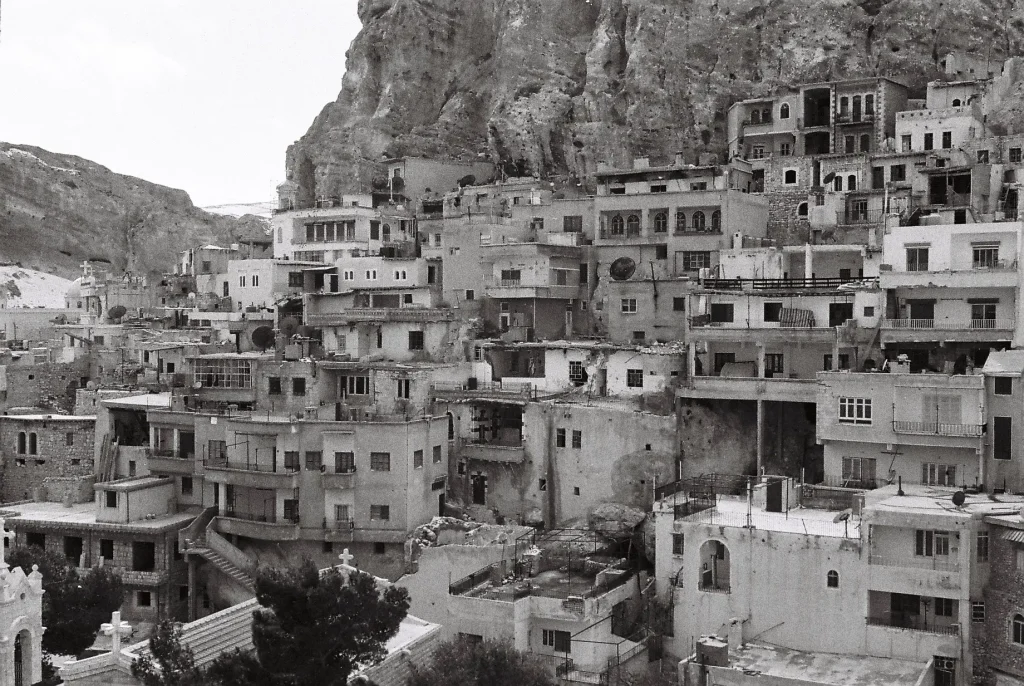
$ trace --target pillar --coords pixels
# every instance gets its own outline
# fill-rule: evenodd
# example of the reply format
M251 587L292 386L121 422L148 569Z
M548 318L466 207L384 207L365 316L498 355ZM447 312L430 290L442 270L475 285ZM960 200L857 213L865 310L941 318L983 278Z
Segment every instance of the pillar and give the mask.
M804 248L805 256L805 279L811 279L814 272L813 269L813 251L810 243L806 243Z
M760 399L756 400L757 422L757 429L756 463L757 475L760 476L762 472L764 458L763 453L764 431L764 401Z
M696 376L696 345L693 341L687 344L687 378L691 379Z

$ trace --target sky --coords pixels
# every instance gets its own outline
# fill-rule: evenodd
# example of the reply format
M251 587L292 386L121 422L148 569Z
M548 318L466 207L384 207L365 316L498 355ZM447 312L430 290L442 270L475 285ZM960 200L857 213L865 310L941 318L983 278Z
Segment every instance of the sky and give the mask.
M360 29L354 0L0 0L0 140L88 158L115 171L187 191L197 206L272 201L276 184L283 180L286 147L304 134L323 106L339 97L347 47Z

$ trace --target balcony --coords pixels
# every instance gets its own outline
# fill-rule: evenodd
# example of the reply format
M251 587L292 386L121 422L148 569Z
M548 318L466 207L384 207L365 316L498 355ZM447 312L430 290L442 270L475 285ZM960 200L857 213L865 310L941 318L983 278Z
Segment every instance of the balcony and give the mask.
M880 224L883 220L886 214L882 209L869 209L847 208L846 211L837 212L837 225L851 225Z
M161 448L149 450L148 463L151 472L163 474L193 474L195 465L194 453L183 453L171 449Z
M834 277L835 278L783 279L729 279L709 278L701 280L698 284L703 288L709 290L721 290L734 291L741 290L766 291L799 289L804 290L835 290L847 284L856 284L868 287L877 287L879 283L878 278L851 277L847 278Z
M698 590L702 592L709 593L728 594L731 592L731 588L729 584L725 582L720 582L713 584L698 584Z
M943 287L966 288L1015 288L1017 278L1017 262L1012 261L998 261L987 264L979 264L969 268L952 270L912 271L895 271L883 272L880 280L882 288L889 289L904 287Z
M870 553L869 558L869 565L885 567L894 567L912 569L922 569L950 573L959 573L960 569L958 561L950 556L886 556Z
M507 446L503 445L471 443L463 446L461 452L462 457L469 459L510 464L522 464L525 460L525 449L522 445L516 446Z
M688 378L676 392L677 397L692 399L739 400L764 400L776 402L794 402L815 403L817 395L817 379L703 376Z
M883 319L882 324L884 340L893 341L925 341L944 340L954 342L972 342L1005 340L1012 337L1015 324L1014 319L911 319Z
M306 325L314 327L337 326L361 322L417 322L450 321L456 319L457 314L454 310L442 308L430 308L401 307L397 308L354 308L332 313L307 313L305 317Z
M579 293L579 285L559 284L535 284L523 283L517 280L501 280L494 283L485 284L485 292L489 297L501 299L542 298L567 299L575 299Z
M477 398L484 399L492 399L527 400L535 396L535 388L531 383L497 381L489 382L472 379L466 384L455 382L436 382L431 387L431 396L436 399L447 400L461 400ZM544 379L538 379L539 383Z
M893 420L893 431L898 434L927 435L958 437L981 437L986 425L974 424L967 424L911 421Z
M235 463L217 459L209 459L205 465L207 480L213 483L219 483L241 487L265 489L293 489L298 487L298 469L277 471L271 465L252 463Z
M664 234L648 235L644 231L639 229L616 231L606 228L599 229L598 238L612 243L652 243L663 239Z
M847 125L866 124L873 123L875 118L875 113L838 113L835 120L837 125Z
M325 541L332 542L352 542L354 539L354 534L355 524L354 520L341 520L330 522L325 520L324 524L325 532Z
M356 467L351 467L349 471L339 472L323 472L321 476L323 488L328 489L350 489L354 487L355 483L356 471Z
M919 615L901 614L890 614L883 616L866 618L866 624L870 626L876 626L900 629L910 631L929 633L933 634L959 636L959 624L928 626L924 620Z
M256 539L274 541L286 541L299 540L299 518L278 520L273 515L263 516L229 511L214 520L214 529L220 533L238 535Z

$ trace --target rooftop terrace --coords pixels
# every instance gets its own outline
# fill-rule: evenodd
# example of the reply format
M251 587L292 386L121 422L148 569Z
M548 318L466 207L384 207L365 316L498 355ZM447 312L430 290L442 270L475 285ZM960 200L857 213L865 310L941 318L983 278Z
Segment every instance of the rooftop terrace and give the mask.
M900 684L912 686L918 682L927 666L923 663L875 657L804 652L773 646L749 643L729 655L729 668L749 673L756 672L759 677L765 676L838 686L889 686Z

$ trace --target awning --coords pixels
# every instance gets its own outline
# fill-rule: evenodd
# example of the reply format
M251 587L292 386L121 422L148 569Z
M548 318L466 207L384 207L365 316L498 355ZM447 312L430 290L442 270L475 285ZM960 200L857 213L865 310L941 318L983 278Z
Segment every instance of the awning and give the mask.
M336 271L337 267L335 264L331 266L307 267L303 267L300 271L307 272L329 272Z
M1007 531L1003 534L1003 539L1008 540L1015 543L1024 543L1024 530L1011 529Z

